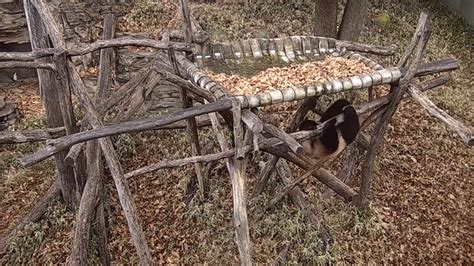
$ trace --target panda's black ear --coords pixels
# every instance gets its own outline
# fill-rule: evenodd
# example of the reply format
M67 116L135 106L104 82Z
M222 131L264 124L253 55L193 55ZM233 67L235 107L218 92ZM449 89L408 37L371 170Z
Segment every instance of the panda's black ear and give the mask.
M312 130L316 129L318 125L315 121L309 120L304 120L298 127L300 131L303 130Z

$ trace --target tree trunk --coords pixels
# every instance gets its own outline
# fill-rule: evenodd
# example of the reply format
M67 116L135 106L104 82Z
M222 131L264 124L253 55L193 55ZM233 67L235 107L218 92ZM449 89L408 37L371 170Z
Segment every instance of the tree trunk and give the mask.
M314 34L317 36L321 36L335 38L337 37L337 0L316 0L315 3L315 25Z
M361 31L363 30L366 19L368 12L369 5L369 0L347 0L347 1L342 19L338 34L338 39L353 41L358 41Z

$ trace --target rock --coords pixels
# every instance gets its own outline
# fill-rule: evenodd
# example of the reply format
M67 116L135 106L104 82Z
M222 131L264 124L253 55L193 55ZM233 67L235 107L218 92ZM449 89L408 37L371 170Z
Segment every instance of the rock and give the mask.
M16 109L16 105L12 103L7 103L4 107L0 109L0 119L6 117L11 114L14 113Z
M3 102L5 103L3 107L1 108L0 109L0 131L6 130L11 125L15 123L17 116L17 112L16 105L12 103L7 103ZM2 97L0 99L3 100Z

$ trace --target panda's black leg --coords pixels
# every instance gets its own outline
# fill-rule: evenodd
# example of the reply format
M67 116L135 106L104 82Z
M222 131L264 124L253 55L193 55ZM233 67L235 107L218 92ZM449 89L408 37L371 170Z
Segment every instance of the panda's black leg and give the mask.
M330 154L334 152L338 149L339 144L339 140L338 133L336 126L336 121L334 120L330 120L324 125L322 133L319 139L321 144L325 147L329 155Z

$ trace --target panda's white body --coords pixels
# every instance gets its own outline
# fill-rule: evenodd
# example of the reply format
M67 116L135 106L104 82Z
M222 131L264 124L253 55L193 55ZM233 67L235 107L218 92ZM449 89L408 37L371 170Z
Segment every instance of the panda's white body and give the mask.
M304 141L301 143L304 149L306 155L314 159L319 160L327 160L331 158L335 157L338 155L346 148L347 144L343 137L342 136L339 130L338 131L338 148L334 152L330 152L321 142L319 139L309 140Z

